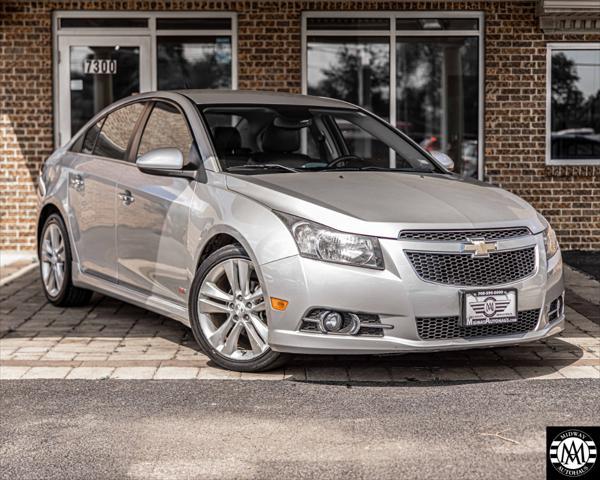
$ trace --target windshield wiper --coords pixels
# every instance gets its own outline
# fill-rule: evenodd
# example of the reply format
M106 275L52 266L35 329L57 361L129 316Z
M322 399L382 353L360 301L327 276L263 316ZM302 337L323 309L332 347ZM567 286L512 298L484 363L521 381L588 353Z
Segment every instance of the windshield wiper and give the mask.
M381 171L400 172L404 172L425 173L432 173L434 170L430 170L411 168L395 168L387 167L369 166L359 168L360 171L367 170Z
M278 164L247 164L243 165L228 167L225 171L243 170L254 169L280 169L288 171L298 173L296 172L300 171L294 168Z
M395 168L374 166L352 167L339 167L334 166L330 167L315 168L314 170L321 171L375 171L398 172L428 173L432 173L433 170L421 170L413 168Z

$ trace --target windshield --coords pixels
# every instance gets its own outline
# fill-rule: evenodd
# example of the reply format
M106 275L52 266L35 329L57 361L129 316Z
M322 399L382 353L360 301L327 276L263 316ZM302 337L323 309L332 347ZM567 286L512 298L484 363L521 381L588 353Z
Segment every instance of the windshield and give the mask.
M346 170L365 171L374 170L424 172L442 172L420 150L377 118L357 110L345 109L330 109L281 105L229 105L206 107L201 111L209 127L212 138L222 169L226 171L247 174L334 170Z

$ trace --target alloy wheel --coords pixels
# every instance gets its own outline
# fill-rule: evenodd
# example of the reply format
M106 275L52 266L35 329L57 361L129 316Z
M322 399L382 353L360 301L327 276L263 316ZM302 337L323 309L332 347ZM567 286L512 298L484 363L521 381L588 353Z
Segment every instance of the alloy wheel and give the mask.
M265 300L258 276L251 261L240 257L223 261L212 268L205 277L200 288L197 304L200 326L206 339L219 354L233 360L253 360L269 350Z
M59 227L56 223L50 223L44 232L41 246L40 257L43 282L46 290L50 296L54 297L58 295L62 288L65 278L65 246L64 239Z

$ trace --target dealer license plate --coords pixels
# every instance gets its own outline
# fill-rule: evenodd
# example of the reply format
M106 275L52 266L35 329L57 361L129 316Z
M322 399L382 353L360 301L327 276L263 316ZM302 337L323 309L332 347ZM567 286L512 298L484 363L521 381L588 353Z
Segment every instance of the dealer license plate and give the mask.
M517 292L513 289L503 289L501 290L491 290L465 291L461 292L462 300L462 324L466 326L489 325L515 322L518 320L517 313Z

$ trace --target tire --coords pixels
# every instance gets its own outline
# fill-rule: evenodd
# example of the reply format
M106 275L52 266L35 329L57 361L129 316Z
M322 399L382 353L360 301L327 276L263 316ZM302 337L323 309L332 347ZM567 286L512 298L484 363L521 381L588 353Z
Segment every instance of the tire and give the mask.
M55 213L47 218L44 224L38 247L38 255L40 266L40 273L44 292L48 300L55 306L66 307L82 306L88 303L92 297L93 291L77 287L72 284L72 254L67 230L61 216ZM52 265L63 270L61 283L55 273L56 269ZM61 240L56 245L52 245L53 237L58 239L57 232Z
M225 246L214 252L202 263L197 271L193 282L189 299L189 314L192 331L197 342L214 363L225 369L243 372L257 372L273 369L283 364L285 355L272 351L267 342L266 296L262 296L264 292L252 261L241 245L233 244ZM230 279L237 280L237 285L232 285ZM244 276L248 280L240 281Z

